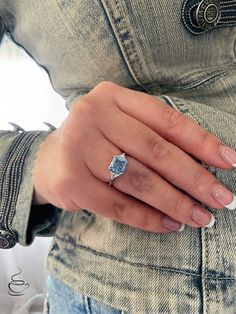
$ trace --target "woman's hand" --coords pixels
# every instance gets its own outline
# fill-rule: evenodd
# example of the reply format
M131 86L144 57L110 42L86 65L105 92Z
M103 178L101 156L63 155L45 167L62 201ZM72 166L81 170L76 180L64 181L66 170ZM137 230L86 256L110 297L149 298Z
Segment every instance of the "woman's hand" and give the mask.
M193 227L210 226L214 225L214 218L199 202L218 209L225 207L233 209L236 205L235 196L220 184L215 177L197 162L195 158L213 166L229 170L236 161L236 153L226 147L218 138L204 130L196 123L165 104L159 99L150 95L125 88L109 82L101 82L89 93L75 102L68 116L60 128L50 134L42 144L37 155L33 174L36 203L51 203L60 208L70 211L77 211L83 208L113 220L149 231L165 233L182 228L182 223ZM127 154L128 165L124 174L116 178L113 182L113 186L109 186L110 175L108 167L114 155L120 155L123 151Z

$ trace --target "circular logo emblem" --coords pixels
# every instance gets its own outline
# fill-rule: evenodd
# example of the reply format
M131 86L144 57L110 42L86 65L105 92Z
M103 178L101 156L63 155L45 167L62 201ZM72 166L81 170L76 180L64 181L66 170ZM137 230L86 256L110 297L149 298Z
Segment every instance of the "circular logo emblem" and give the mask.
M4 238L0 236L0 247L3 248L7 247L8 245L8 241Z
M220 17L221 10L220 1L218 0L202 0L199 4L196 11L196 19L198 24L202 29L207 30L216 26L219 21Z
M8 232L1 230L0 231L0 248L3 249L7 249L12 247L15 246L16 242L13 236Z

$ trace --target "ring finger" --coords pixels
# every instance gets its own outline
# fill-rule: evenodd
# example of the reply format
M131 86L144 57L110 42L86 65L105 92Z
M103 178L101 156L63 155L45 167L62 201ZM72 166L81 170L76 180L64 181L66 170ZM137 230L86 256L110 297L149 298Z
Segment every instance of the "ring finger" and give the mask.
M214 223L214 217L205 209L202 206L189 196L176 188L152 170L137 160L130 156L126 156L128 163L125 173L117 178L113 181L113 186L120 191L130 195L141 201L146 203L176 220L194 227L207 226L212 226ZM88 153L83 155L87 166L93 174L95 176L103 182L110 182L110 173L108 168L113 156L121 154L122 152L110 142L104 138L98 136L93 138L96 144L86 148Z

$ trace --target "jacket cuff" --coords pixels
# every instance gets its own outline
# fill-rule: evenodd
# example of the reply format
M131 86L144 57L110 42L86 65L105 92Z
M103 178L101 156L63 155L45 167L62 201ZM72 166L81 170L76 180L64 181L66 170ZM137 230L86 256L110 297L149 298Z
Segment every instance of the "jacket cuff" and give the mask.
M0 133L0 144L4 153L1 159L0 178L0 190L1 194L0 205L0 247L5 248L9 248L14 246L18 242L23 245L29 245L37 234L43 233L46 229L45 235L50 235L50 227L52 224L52 234L55 229L57 218L59 219L59 210L52 205L38 206L32 206L33 196L34 192L32 174L35 159L40 145L49 133L44 131L14 132L4 131Z

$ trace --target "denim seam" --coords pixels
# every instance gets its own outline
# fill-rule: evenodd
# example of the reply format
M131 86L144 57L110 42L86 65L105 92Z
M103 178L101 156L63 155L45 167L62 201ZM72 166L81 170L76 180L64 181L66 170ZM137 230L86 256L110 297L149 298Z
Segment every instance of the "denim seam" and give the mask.
M183 80L182 78L178 80L175 81L175 85L169 87L167 92L170 92L172 90L176 91L196 89L201 88L205 88L211 85L211 86L222 78L229 77L235 74L236 70L236 68L234 68L236 64L235 62L229 61L231 62L227 62L222 65L216 65L206 69L205 69L203 78L202 76L202 71L195 71L197 70L192 71L189 75L184 77L184 80L187 80L193 76L199 76L194 80L197 82L190 83L186 83L181 80Z
M172 98L171 97L166 95L162 95L162 97L168 101L172 106L174 108L180 112L183 113L190 113L191 117L198 123L200 124L203 122L198 119L200 118L196 116L184 103L179 101L180 102L172 100Z
M135 67L132 67L133 63L134 63L131 58L131 54L135 55L136 62L137 62L139 67L141 67L141 63L139 59L137 51L134 43L129 31L127 30L127 26L123 24L125 24L124 18L121 12L120 7L117 0L114 2L116 6L117 10L119 14L119 19L115 18L114 13L108 0L101 0L102 3L105 9L109 12L108 17L117 40L118 44L120 48L123 53L124 60L126 60L127 66L128 67L133 78L137 84L143 88L144 88L139 80L139 76L137 72ZM124 40L120 39L122 38L122 33L127 35L128 33L129 37L128 46L131 46L131 49L128 47ZM130 51L128 50L132 50L132 53ZM116 27L113 26L115 25Z
M201 273L200 280L199 289L200 303L201 312L204 312L204 285L203 268L203 258L204 254L203 239L203 230L201 227L199 230L198 237L199 235L200 252L200 258L199 273Z
M219 250L220 246L218 245L217 244L216 251L216 269L220 270L220 248ZM220 290L218 280L216 283L217 288L216 290L216 294L217 304L221 303L220 302L219 291ZM217 228L216 227L215 225L212 229L212 232L214 232L216 236L216 239L217 243L220 243L219 237L219 233ZM217 218L217 214L215 214L215 217L216 221L218 220ZM219 213L219 211L216 212ZM210 230L209 231L210 233Z
M220 71L222 72L216 71L219 72L213 75L214 76L209 77L209 75L212 75L212 73L206 73L207 76L206 76L199 81L199 79L197 82L189 84L182 83L182 86L177 86L177 85L169 87L169 90L167 91L171 91L171 89L175 91L179 91L186 90L184 91L192 90L196 90L200 88L206 88L210 86L213 86L213 84L218 82L221 78L223 78L227 75L229 76L236 72L234 71L233 70L230 74L229 72L225 70L226 71Z
M114 12L112 9L112 4L109 3L112 1L105 0L101 0L105 8L110 19L111 26L113 29L124 58L132 76L136 83L144 90L149 93L160 93L160 87L154 81L154 84L150 83L145 83L141 82L146 78L146 71L140 58L138 52L135 42L132 36L126 21L125 22L124 15L122 12L121 6L118 0L113 0L113 5L117 13L118 17L115 17Z
M205 87L209 87L207 86L211 85L216 82L227 73L227 71L223 71L221 72L216 74L210 77L206 77L204 78L200 81L190 84L182 85L183 86L178 86L177 85L176 90L185 90L196 89L200 87L200 88Z
M236 18L235 16L229 16L231 15L224 17L221 18L223 19L232 18ZM236 21L231 21L234 22Z
M235 3L232 4L232 3L228 1L229 2L225 2L223 6L226 7L234 7L235 5Z
M208 237L208 231L206 230L204 230L205 234L205 266L204 273L207 273L208 271L208 263L209 249L208 242L209 244ZM210 291L211 290L207 289L207 283L204 282L204 289L206 293L206 298L205 302L206 312L207 313L209 312L210 300L210 294L209 296Z
M202 277L206 279L221 280L231 280L235 281L236 279L236 278L228 276L229 277L215 277L207 275L204 276L200 274L195 273L177 269L171 268L159 267L154 265L139 263L129 261L107 254L108 253L99 252L95 250L77 243L73 243L75 242L73 238L68 239L67 235L67 240L70 244L71 245L75 247L75 250L80 249L88 252L93 254L97 256L99 256L122 263L137 267L144 267L152 270L156 270L164 272L178 273L181 274L200 278ZM55 236L58 240L62 241L58 235ZM71 266L65 262L63 259L63 263L69 265L67 266ZM50 252L49 255L51 255Z
M197 27L197 26L193 24L190 14L189 15L189 21L190 23L193 27L201 29L201 27ZM199 3L196 4L190 7L189 12L199 5Z
M224 26L230 26L228 27L232 26L235 26L236 24L236 22L228 21L229 22L225 21L222 21L219 23L220 24L214 27L217 28Z

